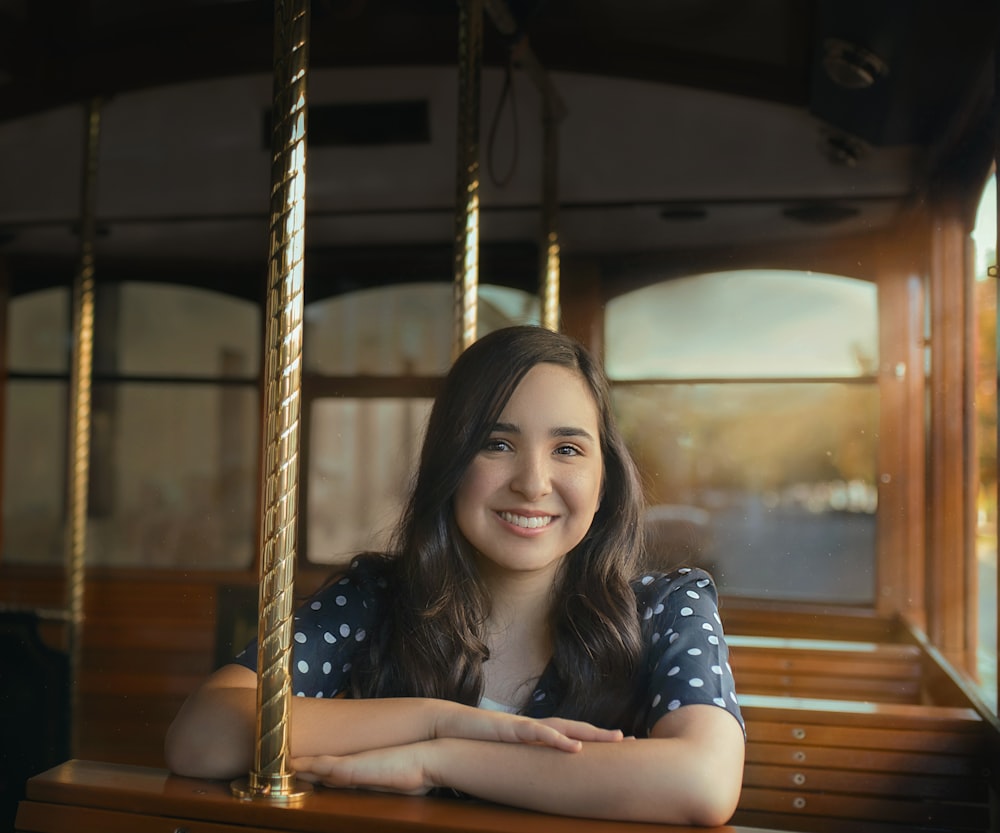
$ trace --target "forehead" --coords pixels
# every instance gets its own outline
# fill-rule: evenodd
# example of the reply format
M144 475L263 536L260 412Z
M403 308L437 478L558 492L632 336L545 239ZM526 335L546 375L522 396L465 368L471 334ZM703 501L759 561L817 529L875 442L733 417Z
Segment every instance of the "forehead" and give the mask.
M532 367L517 386L502 413L502 418L517 417L517 421L531 420L556 421L560 424L579 424L583 427L595 429L599 421L597 402L587 381L579 371L554 364L541 363Z

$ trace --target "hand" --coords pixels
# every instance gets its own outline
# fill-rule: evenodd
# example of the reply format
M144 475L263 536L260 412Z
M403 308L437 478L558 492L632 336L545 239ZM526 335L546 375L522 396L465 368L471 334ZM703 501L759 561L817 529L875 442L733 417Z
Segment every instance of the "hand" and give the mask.
M514 743L531 743L544 745L568 752L580 751L583 742L617 742L623 739L622 731L602 729L584 722L560 718L537 719L449 703L435 721L433 737L438 738L448 737Z
M291 759L290 763L297 776L303 780L339 788L359 788L410 795L424 795L436 786L429 772L428 758L433 742L423 742L393 747L389 747L343 756L324 755Z

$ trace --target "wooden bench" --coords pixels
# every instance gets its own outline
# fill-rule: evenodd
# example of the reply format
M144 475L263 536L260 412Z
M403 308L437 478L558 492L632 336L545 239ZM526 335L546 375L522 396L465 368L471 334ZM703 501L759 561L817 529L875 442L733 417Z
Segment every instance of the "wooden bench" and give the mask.
M748 735L744 790L733 823L815 833L900 833L904 831L991 831L990 786L997 776L989 771L987 735L982 718L973 710L948 707L806 699L743 694L742 700Z
M729 635L727 639L738 692L745 693L800 697L917 704L922 702L922 652L917 645L910 644Z

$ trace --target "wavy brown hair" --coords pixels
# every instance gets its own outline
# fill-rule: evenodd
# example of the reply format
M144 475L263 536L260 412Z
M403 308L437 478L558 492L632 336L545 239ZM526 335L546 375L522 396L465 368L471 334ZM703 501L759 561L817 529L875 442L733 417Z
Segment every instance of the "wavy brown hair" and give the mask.
M636 470L614 421L606 376L588 352L573 339L535 326L518 326L495 331L473 344L455 362L432 409L411 494L398 528L392 554L386 555L391 597L382 626L372 636L369 651L355 663L352 680L353 695L358 697L425 696L478 704L483 690L482 664L489 658L482 631L491 602L453 514L453 499L468 466L483 447L515 389L529 371L542 362L577 371L591 389L598 411L604 470L604 491L600 506L585 537L563 560L550 616L554 647L553 661L559 698L558 714L604 726L631 729L641 644L635 595L630 586L641 545L641 492Z

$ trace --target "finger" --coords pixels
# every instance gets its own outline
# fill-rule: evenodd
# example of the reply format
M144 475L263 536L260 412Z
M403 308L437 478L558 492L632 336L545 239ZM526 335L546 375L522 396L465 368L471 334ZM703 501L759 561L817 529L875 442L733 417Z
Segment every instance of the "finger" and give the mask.
M616 729L604 729L585 722L569 720L560 718L548 718L543 721L567 737L581 741L592 742L617 742L622 740L624 736L623 731Z

